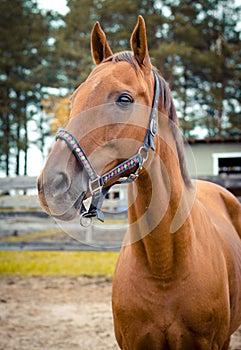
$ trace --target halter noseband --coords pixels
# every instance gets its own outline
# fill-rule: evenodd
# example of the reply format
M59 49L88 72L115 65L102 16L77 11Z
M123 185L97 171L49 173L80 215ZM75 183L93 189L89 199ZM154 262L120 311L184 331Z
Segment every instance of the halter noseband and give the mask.
M143 163L147 160L149 149L155 150L154 141L154 137L156 133L156 115L158 107L158 102L160 90L159 80L156 72L153 70L155 81L155 89L154 96L148 129L142 146L141 146L136 154L109 171L103 175L99 176L96 172L85 153L74 136L65 130L60 130L56 136L56 140L60 139L65 141L73 154L86 172L89 178L89 190L92 196L92 201L88 210L88 212L83 203L80 212L80 224L87 227L94 217L103 222L104 220L104 216L101 209L105 196L114 184L127 183L135 181L139 175L139 171L142 169ZM137 169L127 177L121 177L114 183L108 186L107 184L112 180L126 172L126 171L137 167ZM107 185L104 189L104 185Z

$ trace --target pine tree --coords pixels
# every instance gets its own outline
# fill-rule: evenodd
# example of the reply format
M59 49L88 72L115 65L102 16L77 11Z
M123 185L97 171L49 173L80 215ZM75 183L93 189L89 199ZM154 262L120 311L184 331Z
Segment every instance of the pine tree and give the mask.
M93 64L90 51L90 35L93 23L96 19L94 12L94 0L69 0L67 3L69 11L66 15L62 17L64 24L61 28L59 28L56 34L57 38L56 43L56 55L58 62L59 75L58 76L58 84L71 91L79 85L87 76L90 71Z
M155 6L155 1L147 0L149 1L140 0L136 1L128 0L124 2L121 0L68 0L67 3L70 11L63 17L64 25L57 33L58 38L56 44L60 70L62 77L62 83L66 88L70 90L76 87L87 77L94 65L92 60L90 48L90 36L93 25L96 21L100 21L106 33L108 41L114 52L130 49L129 45L130 35L136 23L138 13L146 16L147 27L150 47L154 46L156 38L156 33L161 26L163 19L161 9Z
M237 8L234 0L224 0L216 2L212 1L213 6L205 18L203 30L208 27L212 29L205 34L209 43L209 53L206 55L210 58L208 68L209 74L204 77L209 86L208 94L209 96L209 108L212 113L214 126L212 131L219 136L228 136L234 133L241 134L241 123L237 123L240 114L241 106L241 85L240 80L241 48L240 35L241 31L237 27L237 23L240 23L241 18L240 11L241 7Z
M163 75L169 83L176 101L181 127L185 136L190 137L196 137L195 132L201 128L207 131L209 136L231 135L235 132L240 135L239 115L240 111L240 39L239 41L240 31L236 25L240 21L238 9L235 5L233 0L202 0L198 2L189 0L163 0L162 2L154 0L128 0L124 2L120 0L69 0L68 5L70 9L69 13L63 17L64 25L58 32L57 48L59 76L63 80L58 82L67 88L69 93L75 88L86 78L93 67L92 59L90 53L90 32L95 21L99 20L105 31L110 45L114 52L129 48L130 35L135 25L138 13L143 15L146 21L149 50L153 64L159 68Z
M164 62L163 71L174 90L174 94L179 103L179 110L182 130L187 137L191 135L194 129L198 126L208 131L209 136L231 135L234 130L240 134L240 125L237 121L240 110L240 72L238 68L240 64L240 43L239 39L240 32L235 25L240 22L239 13L232 0L217 1L213 0L205 0L197 2L188 0L183 1L166 1L171 11L168 22L168 32L163 42L156 51L157 57Z
M0 5L0 64L1 72L0 76L1 106L0 108L1 122L0 136L1 140L0 157L1 161L0 164L6 175L11 173L20 174L20 152L24 152L24 174L27 174L27 153L29 145L28 136L28 121L33 117L28 108L32 104L38 105L41 99L41 88L49 84L47 73L50 50L49 44L51 15L47 12L44 16L38 9L35 2L28 0L14 0L10 2L6 0L1 0ZM13 162L16 168L13 171Z

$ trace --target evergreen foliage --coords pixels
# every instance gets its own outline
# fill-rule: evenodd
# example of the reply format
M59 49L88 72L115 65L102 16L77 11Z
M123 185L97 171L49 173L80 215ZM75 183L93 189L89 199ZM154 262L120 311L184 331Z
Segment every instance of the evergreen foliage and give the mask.
M158 67L172 89L178 111L181 129L186 137L197 137L201 129L206 131L208 137L241 137L241 114L241 27L240 8L234 0L203 0L199 1L183 0L125 0L67 0L69 11L64 17L50 12L40 12L35 0L0 0L0 116L0 167L9 175L14 163L14 173L20 174L20 151L25 153L25 173L26 173L28 141L28 123L31 119L35 120L39 135L38 146L43 149L47 131L44 127L46 114L41 108L41 101L48 100L49 87L62 88L69 94L86 78L93 67L90 51L90 35L93 24L98 20L104 28L110 45L114 52L128 49L130 36L138 15L143 15L146 21L149 49L153 64Z
M206 130L209 137L230 136L241 133L240 112L240 66L241 62L240 49L240 24L240 8L235 7L235 2L231 0L213 1L215 0L192 1L188 0L176 1L165 1L171 13L166 19L166 34L162 38L161 44L154 49L154 54L158 62L162 62L163 66L162 70L163 74L171 86L179 106L180 124L185 136L191 137L196 126Z
M212 0L192 1L164 0L160 1L146 0L128 0L124 2L119 0L86 0L82 1L74 0L68 0L70 11L64 19L65 25L59 33L58 46L63 50L61 54L67 86L74 88L87 77L92 67L89 43L92 24L97 20L102 24L107 35L108 41L114 52L128 48L130 34L135 25L138 13L143 15L146 21L148 42L153 64L158 67L169 84L175 98L180 118L180 125L185 137L196 137L201 128L206 131L208 137L229 137L241 134L240 111L241 113L240 84L241 47L240 40L240 7L235 6L235 0Z
M0 98L1 102L0 111L1 115L0 122L0 165L7 175L11 173L20 174L20 152L24 152L24 175L27 171L27 151L29 146L28 127L28 122L33 116L30 106L38 106L41 99L41 90L43 86L52 86L51 77L48 73L50 69L49 66L53 67L51 48L49 44L49 40L51 36L51 29L50 22L55 18L49 13L42 14L34 1L28 0L13 0L10 2L6 0L0 0L0 7ZM54 77L53 81L57 79Z

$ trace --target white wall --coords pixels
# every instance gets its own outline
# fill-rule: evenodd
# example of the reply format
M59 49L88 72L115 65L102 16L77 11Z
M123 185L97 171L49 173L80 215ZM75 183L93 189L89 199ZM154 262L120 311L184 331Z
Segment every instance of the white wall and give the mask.
M215 158L214 154L225 153L225 154L230 153L241 153L241 143L194 143L189 145L185 145L185 150L188 167L190 175L194 177L197 175L216 175L214 173L215 165L214 167ZM195 166L194 167L193 160L194 159Z

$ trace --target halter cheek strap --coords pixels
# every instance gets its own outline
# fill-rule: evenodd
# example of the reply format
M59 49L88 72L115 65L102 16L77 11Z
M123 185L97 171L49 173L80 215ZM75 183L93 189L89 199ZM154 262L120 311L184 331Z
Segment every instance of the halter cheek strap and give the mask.
M147 161L149 149L155 150L154 141L154 137L156 133L156 115L158 107L158 102L160 90L159 81L157 74L154 70L153 72L155 80L155 90L151 114L150 116L149 127L146 134L143 145L140 148L136 154L104 174L104 175L99 176L96 172L90 161L74 136L66 130L60 130L56 136L56 140L60 139L65 141L73 154L86 172L89 178L89 190L92 196L92 201L88 210L88 212L83 203L80 212L80 224L83 226L88 226L91 222L93 217L94 217L103 222L104 220L104 216L101 209L105 196L114 184L123 183L129 183L135 181L139 174L144 162ZM126 172L131 170L136 169L128 176L121 176ZM117 177L120 177L113 184L108 186L109 182Z
M127 171L137 167L136 171L127 177L121 177L114 183L126 183L134 181L138 177L138 173L141 169L143 164L146 159L142 154L143 152L142 147L138 152L138 153L124 162L120 164L108 172L101 176L98 175L95 170L90 161L81 147L73 135L67 131L61 129L56 136L56 139L61 139L65 141L72 152L75 156L78 161L82 166L86 172L89 178L89 190L92 196L92 201L88 212L83 204L81 210L81 216L88 218L96 216L100 221L104 221L104 217L101 208L105 197L111 187L111 185L104 188L102 187L112 180L117 177L120 176Z

